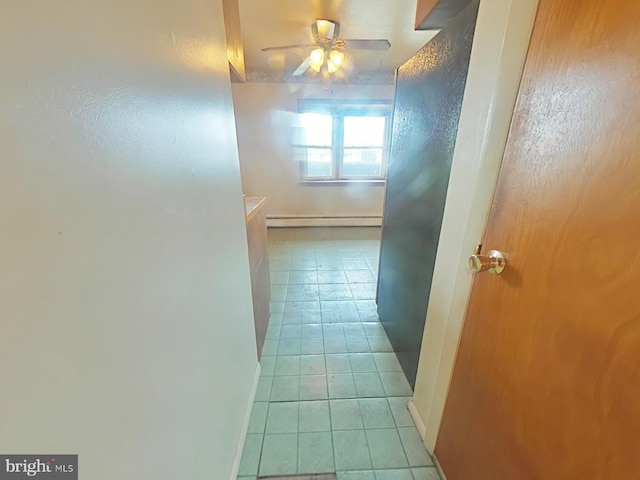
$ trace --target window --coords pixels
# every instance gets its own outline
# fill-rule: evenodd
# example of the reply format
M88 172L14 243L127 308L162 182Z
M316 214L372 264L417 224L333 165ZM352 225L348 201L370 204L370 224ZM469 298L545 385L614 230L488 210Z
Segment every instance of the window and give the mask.
M302 180L312 182L342 181L384 180L388 155L391 102L373 101L357 103L332 100L301 100L299 104L299 122L295 144L299 162Z

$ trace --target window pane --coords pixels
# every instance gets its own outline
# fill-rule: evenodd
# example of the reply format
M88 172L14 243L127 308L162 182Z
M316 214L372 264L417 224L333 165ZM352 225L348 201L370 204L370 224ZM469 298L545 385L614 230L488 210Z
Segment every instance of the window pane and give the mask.
M302 135L301 144L303 145L316 146L332 146L332 117L328 115L313 113L303 113L299 115L302 128Z
M307 148L307 178L319 178L332 176L332 157L330 149L314 148Z
M343 160L343 176L348 177L380 177L382 174L382 149L373 149L345 149Z
M382 147L384 143L385 125L386 118L381 116L375 117L355 117L344 116L344 147L354 147L369 146Z

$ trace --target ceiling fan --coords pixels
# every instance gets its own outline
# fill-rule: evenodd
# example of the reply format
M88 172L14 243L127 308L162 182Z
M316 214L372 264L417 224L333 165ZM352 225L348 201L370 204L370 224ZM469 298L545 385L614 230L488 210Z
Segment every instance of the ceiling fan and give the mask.
M317 72L324 70L329 73L335 73L345 62L344 49L357 50L369 50L386 51L391 47L390 42L386 39L339 39L340 23L323 19L318 19L311 26L311 32L314 43L310 44L299 44L262 48L264 52L279 50L315 47L301 64L291 75L300 76L310 68Z

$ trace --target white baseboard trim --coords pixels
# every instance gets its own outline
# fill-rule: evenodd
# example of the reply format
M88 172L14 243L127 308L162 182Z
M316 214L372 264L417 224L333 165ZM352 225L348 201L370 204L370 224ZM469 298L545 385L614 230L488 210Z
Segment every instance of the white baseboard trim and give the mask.
M407 406L411 416L422 439L424 444L426 434L426 427L412 399ZM433 451L429 451L429 449L425 443L425 448L434 460L435 467L436 467L440 475L442 480L446 480L446 476L445 476L439 463Z
M447 478L442 469L440 464L438 460L435 456L432 456L436 467L439 473L442 480L447 480Z
M284 227L378 227L382 225L382 216L314 216L266 216L267 227L275 228Z
M248 403L246 408L240 437L237 445L231 472L229 479L232 480L236 480L238 475L243 449L247 434L254 401L260 376L261 368L260 364L258 362L255 373L253 383L250 394Z
M412 399L407 406L411 416L422 439L423 443L426 435L426 427ZM433 455L433 452L428 452L432 455Z

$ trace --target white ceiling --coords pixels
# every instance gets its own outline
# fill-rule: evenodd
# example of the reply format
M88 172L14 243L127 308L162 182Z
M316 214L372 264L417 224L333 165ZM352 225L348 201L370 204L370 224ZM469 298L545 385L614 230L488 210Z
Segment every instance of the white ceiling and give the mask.
M239 0L241 25L246 69L251 70L262 70L280 72L293 72L306 57L310 49L296 49L262 53L261 48L275 46L312 43L310 26L318 17L340 22L340 39L388 39L392 45L388 51L371 51L347 50L347 54L359 69L366 72L391 72L404 63L438 32L436 31L413 31L417 0Z

